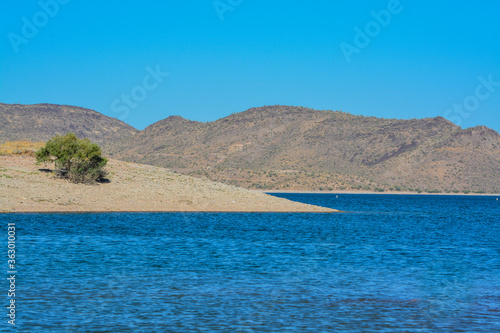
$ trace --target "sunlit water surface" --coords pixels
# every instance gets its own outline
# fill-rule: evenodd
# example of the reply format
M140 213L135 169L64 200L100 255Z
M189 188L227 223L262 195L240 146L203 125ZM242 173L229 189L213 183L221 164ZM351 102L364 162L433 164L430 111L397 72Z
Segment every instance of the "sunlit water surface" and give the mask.
M500 332L500 203L493 197L361 195L309 194L284 194L278 196L348 211L341 214L121 213L95 214L2 214L0 219L4 225L15 222L17 230L17 332L375 332ZM1 329L8 331L8 317L4 316ZM7 235L0 246L7 250Z

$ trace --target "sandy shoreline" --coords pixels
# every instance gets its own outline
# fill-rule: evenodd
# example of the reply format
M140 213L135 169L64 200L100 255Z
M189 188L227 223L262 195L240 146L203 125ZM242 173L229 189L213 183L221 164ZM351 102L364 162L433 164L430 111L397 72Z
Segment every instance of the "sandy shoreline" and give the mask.
M365 194L388 195L434 195L441 196L445 195L450 196L490 196L494 197L496 196L500 197L500 194L496 194L484 193L485 194L477 193L467 193L469 194L461 193L420 193L404 191L386 191L382 192L360 191L351 191L347 190L331 191L297 191L275 190L266 190L260 192L264 193L277 194L281 193L286 194L340 194Z
M4 211L0 210L0 214L91 214L114 213L138 214L145 213L156 213L160 214L167 213L185 213L214 214L226 213L235 214L263 214L261 213L270 214L274 213L277 214L291 213L298 214L307 214L311 213L318 214L345 213L349 213L345 211L334 210L321 212L323 211L302 210L296 211L221 211L210 210L204 211L191 211L187 210L183 211L177 211L173 210L165 211L117 211L108 210L104 211L39 211Z
M73 184L63 179L55 178L52 173L40 171L43 165L36 166L32 157L20 156L0 156L0 213L69 212L269 212L288 212L331 213L339 211L328 208L304 204L272 196L258 191L254 191L178 174L163 168L114 160L110 160L107 167L110 182L96 185Z

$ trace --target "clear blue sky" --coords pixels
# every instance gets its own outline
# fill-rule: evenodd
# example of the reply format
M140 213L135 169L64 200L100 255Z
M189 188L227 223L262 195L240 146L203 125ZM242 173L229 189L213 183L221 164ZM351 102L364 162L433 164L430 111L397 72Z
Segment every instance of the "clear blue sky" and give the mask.
M203 0L125 1L65 0L56 8L53 0L36 1L3 1L0 7L0 103L51 103L83 106L121 119L139 129L171 115L179 115L193 120L211 121L252 107L275 104L305 106L318 109L342 110L355 114L394 118L414 118L444 116L466 127L482 124L500 131L500 0L461 1L402 0L398 1L335 1ZM149 74L158 70L161 76Z

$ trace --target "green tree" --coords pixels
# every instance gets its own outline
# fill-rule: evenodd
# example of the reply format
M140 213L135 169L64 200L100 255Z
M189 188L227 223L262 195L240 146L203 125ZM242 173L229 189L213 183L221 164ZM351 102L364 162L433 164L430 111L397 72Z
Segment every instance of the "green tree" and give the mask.
M73 133L68 133L62 136L56 136L52 138L41 148L36 153L36 159L38 163L54 162L57 174L74 182L81 183L92 183L96 181L102 181L107 174L104 168L108 160L100 156L102 152L98 144L92 142L88 139L80 139Z

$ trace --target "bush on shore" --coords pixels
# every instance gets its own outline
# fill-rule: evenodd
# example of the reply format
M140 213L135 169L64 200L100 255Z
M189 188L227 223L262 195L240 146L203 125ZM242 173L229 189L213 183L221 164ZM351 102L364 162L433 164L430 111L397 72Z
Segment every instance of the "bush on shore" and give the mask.
M104 180L107 174L104 168L108 159L101 157L102 151L98 144L92 142L88 139L80 139L73 133L68 133L62 136L56 136L50 139L45 145L36 151L36 157L37 163L41 163L54 162L56 169L55 171L58 176L68 179L76 183L93 183Z

